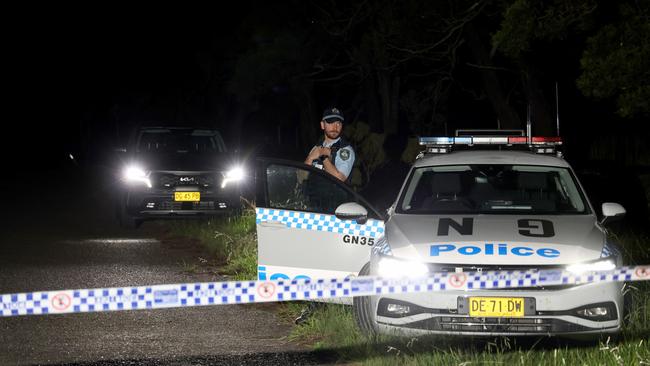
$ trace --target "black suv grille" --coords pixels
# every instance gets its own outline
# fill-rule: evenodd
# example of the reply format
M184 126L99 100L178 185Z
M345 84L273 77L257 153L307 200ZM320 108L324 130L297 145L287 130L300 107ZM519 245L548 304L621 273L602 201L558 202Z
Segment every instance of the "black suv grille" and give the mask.
M153 180L158 187L165 188L171 188L181 186L193 186L210 187L216 185L216 172L211 174L158 174Z
M205 210L215 210L215 202L211 201L193 202L180 202L166 201L162 201L154 208L157 210L172 210L176 211L183 210L194 210L198 211Z

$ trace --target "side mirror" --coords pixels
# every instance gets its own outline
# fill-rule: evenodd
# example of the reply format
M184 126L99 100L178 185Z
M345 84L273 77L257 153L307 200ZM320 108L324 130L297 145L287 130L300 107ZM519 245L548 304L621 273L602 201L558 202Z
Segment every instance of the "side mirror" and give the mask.
M367 210L362 206L354 202L349 202L341 204L337 207L335 211L335 215L338 219L343 220L354 220L360 224L364 224L367 222L368 218Z
M602 204L602 209L603 219L601 220L601 224L609 223L620 220L625 216L626 212L623 206L617 203L606 202Z

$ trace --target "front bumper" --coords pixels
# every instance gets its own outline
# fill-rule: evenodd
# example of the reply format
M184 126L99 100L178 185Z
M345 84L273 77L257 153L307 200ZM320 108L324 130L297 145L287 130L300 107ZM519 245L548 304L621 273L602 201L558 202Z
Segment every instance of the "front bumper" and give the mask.
M445 291L433 293L415 293L375 296L371 297L371 313L377 329L379 333L409 336L417 336L433 334L494 336L511 335L582 335L619 332L623 315L622 283L593 283L566 288L552 289ZM528 299L526 303L533 305L523 317L491 317L483 318L471 317L459 305L465 303L465 298L471 296L500 297L515 297ZM611 313L609 320L593 320L578 316L576 310L587 306L607 306ZM398 316L386 312L387 303L405 305L412 309L410 313Z
M206 189L198 187L182 187L182 189L152 189L144 190L140 189L127 191L124 198L125 202L126 212L129 216L136 217L192 216L211 215L215 215L229 212L233 210L241 208L240 193L237 187L226 189ZM192 202L183 202L175 201L175 191L194 192L200 192L200 201Z

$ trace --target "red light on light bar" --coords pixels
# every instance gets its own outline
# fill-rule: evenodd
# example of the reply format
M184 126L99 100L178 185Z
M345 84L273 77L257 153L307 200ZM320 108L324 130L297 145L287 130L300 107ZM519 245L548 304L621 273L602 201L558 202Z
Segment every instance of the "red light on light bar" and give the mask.
M527 137L508 137L508 143L511 144L527 143Z
M532 137L532 143L561 143L561 137Z

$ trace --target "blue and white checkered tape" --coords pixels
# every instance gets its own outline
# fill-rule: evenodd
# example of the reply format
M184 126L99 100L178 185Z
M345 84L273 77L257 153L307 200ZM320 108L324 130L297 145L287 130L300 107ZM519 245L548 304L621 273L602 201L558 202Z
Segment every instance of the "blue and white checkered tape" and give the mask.
M303 279L288 281L235 281L160 285L133 287L47 291L0 295L0 316L5 317L25 315L37 315L69 313L96 312L214 305L325 299L360 296L441 291L469 291L481 289L517 288L542 286L573 285L592 283L650 280L650 264L645 266L623 267L612 270L591 272L579 275L559 269L545 270L471 272L452 273L448 272L436 272L424 277L385 278L368 276L339 279Z
M279 222L284 224L288 227L309 230L329 232L359 236L363 236L377 238L383 235L384 231L384 222L380 220L368 219L365 224L359 224L351 220L340 220L333 215L299 212L287 210L262 208L256 208L256 223L269 222Z

